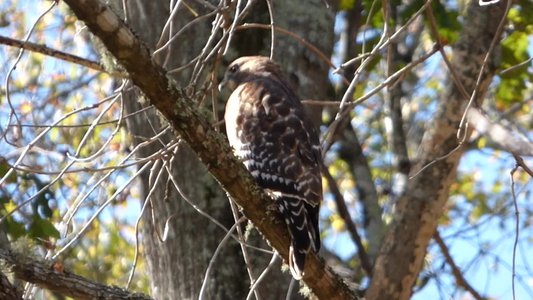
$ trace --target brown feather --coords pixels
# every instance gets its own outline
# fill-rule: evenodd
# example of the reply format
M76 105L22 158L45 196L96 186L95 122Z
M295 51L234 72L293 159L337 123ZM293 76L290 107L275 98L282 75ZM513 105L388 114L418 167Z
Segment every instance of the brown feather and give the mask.
M257 181L259 185L273 193L276 197L280 211L284 214L292 239L290 266L294 277L298 278L302 276L306 253L311 249L317 251L320 246L318 223L318 211L322 196L322 189L320 169L321 165L320 145L317 132L308 118L298 97L284 78L278 65L267 57L241 57L230 64L222 82L235 89L228 100L225 117L228 138L236 153Z

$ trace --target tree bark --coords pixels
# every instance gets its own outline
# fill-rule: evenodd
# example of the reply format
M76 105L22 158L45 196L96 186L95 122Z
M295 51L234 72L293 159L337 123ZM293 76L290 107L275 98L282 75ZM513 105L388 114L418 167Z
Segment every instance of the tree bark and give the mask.
M210 221L199 214L176 193L175 189L167 189L168 176L163 176L155 187L148 210L154 210L157 220L153 221L150 211L145 212L143 219L143 244L151 278L153 295L159 299L196 298L203 280L203 276L214 250L225 234ZM198 207L230 228L233 221L226 196L208 174L189 147L185 145L174 155L173 174L187 195ZM278 26L288 27L290 18L291 30L297 30L300 35L313 43L319 44L320 49L329 57L332 51L334 13L326 9L320 0L314 0L308 6L314 8L312 12L299 5L274 5L274 17ZM249 287L240 248L231 240L219 256L222 263L213 266L206 297L210 299L239 299L245 297ZM309 64L311 54L300 43L286 36L277 34L274 41L293 50L287 54L277 50L275 57L284 57L287 61L281 61L290 72L299 72L299 76L312 76L312 80L301 80L300 92L304 95L325 98L326 89L319 90L313 81L327 82L327 65L315 59ZM128 22L153 50L171 10L160 2L129 1L127 9ZM183 33L182 38L172 44L170 52L158 56L159 62L164 62L167 56L172 58L166 62L166 68L171 69L184 65L200 53L210 34L211 22L206 21ZM238 32L231 53L241 55L268 54L271 32L262 29L249 32ZM260 295L266 295L266 299L273 298L284 298L291 279L290 274L282 272L279 261L258 288ZM157 113L151 111L128 120L128 128L135 137L135 146L156 133L146 123L147 119L157 128L162 128ZM264 269L270 260L270 256L252 250L250 254L255 278ZM175 33L192 19L186 7L181 8L174 19L171 31ZM253 10L251 17L268 24L269 17L265 2L260 2ZM159 242L156 231L162 232L164 222L170 217L170 235L165 243ZM149 156L164 147L157 142L142 149L141 156ZM146 106L134 100L126 101L127 112L134 112ZM147 173L140 178L145 199L151 187ZM190 71L186 70L174 78L179 83L188 82ZM251 235L249 242L258 246L269 248L257 235ZM166 144L174 137L171 133L162 138ZM190 3L196 11L202 13L203 7ZM293 300L300 297L294 288ZM304 64L304 70L295 71ZM154 175L160 170L151 170ZM316 24L307 29L309 23Z
M188 96L184 89L176 89L169 80L165 71L151 59L150 52L112 11L95 0L76 1L65 0L79 19L84 21L90 31L101 39L107 48L130 74L132 82L141 89L149 100L169 122L176 131L190 146L213 175L236 202L240 205L245 216L250 219L275 249L284 259L288 259L289 238L286 226L278 210L264 191L260 190L242 163L235 158L225 138L213 129L209 120L202 111L196 108L196 102ZM303 279L319 299L354 299L356 295L315 255L310 252L306 265L305 275Z
M143 216L142 229L142 243L150 279L152 296L157 299L193 299L198 297L208 265L218 245L226 233L183 199L174 186L167 170L163 170L161 178L156 182L150 182L150 173L154 175L159 173L164 165L160 165L141 175L139 182L142 188L142 199L146 200L149 192L153 189L149 203ZM170 173L189 200L200 209L228 228L234 223L227 196L213 179L185 142L175 152L169 153L170 165ZM206 299L241 299L246 296L249 286L240 248L234 240L230 239L222 249L207 279L205 295ZM127 22L147 43L152 53L171 12L167 1L127 1ZM201 50L210 34L211 24L207 21L198 23L189 30L185 31L180 39L171 45L170 49L157 57L161 64L169 57L166 67L172 69L183 65L194 58ZM156 110L150 110L127 120L128 129L134 138L134 147L157 134L166 124ZM141 149L139 157L147 157L167 147L171 141L177 138L173 132L169 132L156 141ZM181 6L172 22L170 32L174 34L193 19L187 7ZM128 93L125 103L127 113L135 112L150 105L139 100L139 93ZM179 83L189 82L190 69L172 77ZM163 243L160 239L167 220L169 229L167 238ZM194 9L201 13L205 8L191 1Z
M118 287L112 286L107 286L66 271L59 262L40 262L33 259L13 251L0 249L0 260L4 266L13 273L15 278L31 283L35 284L54 293L78 299L114 299L147 300L154 299L142 294L130 292ZM22 299L22 293L9 283L6 278L0 271L0 299Z
M408 299L411 295L414 284L422 267L428 244L435 230L449 194L449 189L455 178L458 164L464 149L455 150L459 144L456 134L468 101L456 83L461 81L467 93L472 93L476 87L476 82L486 55L493 40L500 38L498 28L501 21L505 16L506 2L502 1L489 6L480 7L477 1L471 1L459 40L453 48L452 69L458 77L456 82L450 75L446 83L446 87L439 99L438 108L429 129L424 136L418 156L418 164L413 168L415 172L421 171L408 184L406 192L399 200L395 220L387 234L376 262L372 282L366 295L366 299ZM492 53L482 75L475 101L478 105L482 103L483 97L494 75L496 52ZM430 166L420 171L424 167L431 163Z

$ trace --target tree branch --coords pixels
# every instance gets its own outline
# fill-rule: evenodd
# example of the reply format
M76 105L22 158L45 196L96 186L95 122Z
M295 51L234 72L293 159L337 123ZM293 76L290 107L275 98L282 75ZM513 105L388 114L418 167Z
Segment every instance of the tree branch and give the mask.
M423 264L429 242L436 229L445 204L449 197L449 190L456 177L457 167L464 149L462 136L458 139L457 132L462 122L462 118L469 101L468 93L464 97L464 91L478 91L474 103L481 105L485 93L494 76L496 65L492 60L486 63L487 53L494 41L500 38L500 26L505 20L507 1L502 1L491 6L479 7L475 1L470 3L459 39L453 48L453 54L445 89L440 95L437 109L425 134L417 157L419 162L412 171L424 170L408 181L407 190L397 203L395 218L386 236L374 268L372 282L366 294L366 299L409 299ZM467 139L471 130L462 135ZM454 84L456 80L462 84ZM431 164L428 168L424 167Z
M479 300L486 299L480 295L466 280L463 275L460 269L458 268L450 254L446 245L442 239L438 230L434 233L433 237L436 242L445 258L446 262L451 266L452 272L457 284L462 287L472 295L475 299Z
M519 166L527 173L532 177L533 177L533 170L527 166L523 159L523 158L518 155L513 153L513 158L514 156L517 165Z
M515 131L500 124L492 122L490 119L477 108L469 108L467 115L468 122L472 124L479 133L485 136L507 151L516 155L522 155L529 156L533 155L533 143L527 139L527 137L522 135L517 131Z
M365 156L360 142L355 131L348 121L340 125L345 129L339 128L341 135L338 141L340 147L338 151L339 157L349 165L349 171L355 182L359 200L363 206L363 215L364 219L363 224L366 233L368 245L367 246L367 253L372 266L379 252L379 248L382 243L386 227L382 219L383 212L378 200L378 194L372 176L369 164Z
M16 278L29 282L56 293L77 299L122 299L143 300L152 298L139 293L132 293L118 287L114 287L101 284L72 273L57 269L46 263L36 261L28 257L16 253L12 251L0 249L0 260L7 265ZM4 298L1 291L0 298L5 299L17 299L16 297ZM0 281L2 281L2 275L0 272Z
M361 238L357 231L356 226L351 217L345 202L344 198L337 185L334 179L330 173L327 167L323 167L323 174L327 180L330 191L333 195L337 208L339 214L345 223L349 233L357 248L357 252L361 262L361 265L368 276L371 277L372 275L372 266Z
M84 21L91 32L101 39L103 43L128 72L132 81L169 122L183 140L185 140L221 185L242 208L245 216L249 218L280 255L287 261L290 241L286 226L272 200L260 189L244 166L234 155L224 136L214 130L205 113L196 108L198 104L181 90L176 89L166 76L166 72L152 61L150 51L123 22L115 13L97 0L65 0L80 20ZM314 254L309 254L306 264L304 281L320 299L355 299L354 294L332 270L325 265L324 261Z
M13 285L9 282L8 278L0 271L0 299L22 299L22 295L20 291Z
M84 66L93 70L107 73L113 76L122 78L126 78L128 75L116 72L109 73L111 72L106 71L102 65L96 62L74 55L54 49L50 48L45 45L42 45L30 42L26 42L14 39L8 37L0 36L0 44L4 44L10 46L19 48L46 55L68 62Z

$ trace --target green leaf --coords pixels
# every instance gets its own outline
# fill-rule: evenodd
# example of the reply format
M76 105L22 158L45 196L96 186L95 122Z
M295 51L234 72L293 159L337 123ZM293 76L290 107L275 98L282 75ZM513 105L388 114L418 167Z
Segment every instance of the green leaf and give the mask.
M503 58L502 65L503 68L507 68L527 60L529 56L527 52L528 44L528 36L525 32L515 31L502 41Z
M20 222L17 222L12 216L5 218L5 222L6 230L9 236L15 240L27 234L26 233L26 232L24 224Z
M441 2L437 1L433 1L431 6L435 19L439 36L443 40L451 44L458 40L461 25L458 21L458 12L454 10L448 10L443 6Z
M342 10L348 10L353 8L355 3L355 0L341 0L339 3L339 9Z
M497 100L501 106L501 104L506 105L510 103L519 102L523 100L523 94L527 87L527 82L533 81L533 75L528 73L528 67L532 64L525 64L505 73L500 76L501 82L497 88ZM507 69L517 65L529 59L528 48L528 35L523 32L515 31L502 41L502 68Z
M34 217L29 229L29 237L36 239L43 239L56 238L56 239L60 237L59 231L55 227L50 221L46 219L42 219L38 217Z
M9 171L10 167L7 161L4 157L0 157L0 178L3 178L8 171ZM16 172L12 172L6 179L5 183L16 183L17 181L17 176Z

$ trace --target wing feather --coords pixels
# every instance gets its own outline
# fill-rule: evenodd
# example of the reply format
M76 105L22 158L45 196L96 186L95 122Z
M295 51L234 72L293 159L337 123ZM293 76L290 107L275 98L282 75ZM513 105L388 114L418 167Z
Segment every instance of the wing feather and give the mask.
M284 81L273 74L265 76L249 73L247 80L243 79L230 96L226 109L225 119L228 138L235 151L260 186L272 193L275 198L288 226L292 241L290 252L289 266L294 277L298 279L302 276L305 263L305 256L312 249L317 252L320 247L320 240L318 224L319 208L322 196L321 171L321 156L318 134L305 112L304 108L296 95Z

